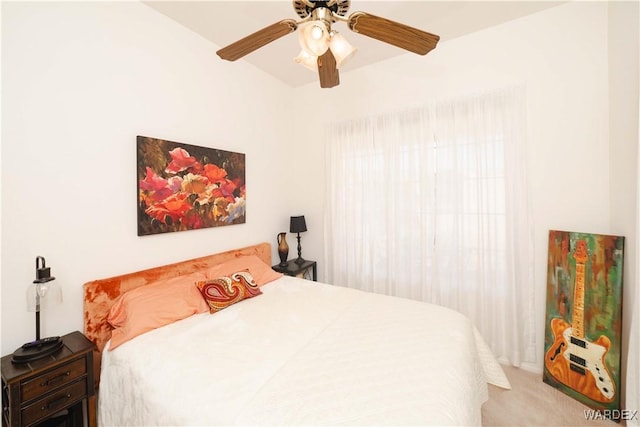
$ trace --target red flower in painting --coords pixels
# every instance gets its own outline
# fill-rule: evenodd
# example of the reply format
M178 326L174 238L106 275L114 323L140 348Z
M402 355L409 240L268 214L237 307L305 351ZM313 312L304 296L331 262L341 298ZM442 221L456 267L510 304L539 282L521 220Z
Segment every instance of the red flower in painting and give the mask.
M198 164L199 165L195 157L190 156L188 152L182 148L178 147L170 151L169 153L171 156L172 160L164 172L171 173L177 173L185 170Z
M148 191L147 197L154 201L159 201L163 200L167 197L174 193L168 185L168 181L164 179L159 177L150 167L146 167L146 174L145 179L140 181L140 189Z
M192 165L193 166L189 169L195 174L200 174L202 171L203 167L201 163L197 161Z
M214 164L206 164L204 167L204 171L203 175L207 177L212 183L216 183L224 179L227 175L226 170L221 168Z
M146 167L146 174L145 179L140 181L140 189L148 191L156 191L161 189L167 186L167 180L164 179L158 176L150 167Z
M171 196L160 202L148 207L145 211L148 215L160 221L165 224L170 224L178 221L192 208L187 199L188 195L183 193L179 193ZM168 222L169 217L171 221Z
M234 197L234 193L236 189L236 185L233 181L229 180L224 180L224 182L221 182L218 188L217 188L212 191L212 195L216 198L225 198L230 202L234 202L235 198Z
M162 201L173 194L175 193L168 187L166 187L150 193L150 198L155 202Z

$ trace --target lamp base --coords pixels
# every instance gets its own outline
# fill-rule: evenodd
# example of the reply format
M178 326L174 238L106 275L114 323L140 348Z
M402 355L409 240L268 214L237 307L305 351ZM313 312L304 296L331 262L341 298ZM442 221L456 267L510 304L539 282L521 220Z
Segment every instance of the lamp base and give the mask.
M31 362L37 360L55 353L63 347L63 343L61 339L53 340L39 345L27 347L20 347L12 354L12 362L18 364Z
M306 260L301 257L298 257L294 262L299 265L303 264L305 261Z

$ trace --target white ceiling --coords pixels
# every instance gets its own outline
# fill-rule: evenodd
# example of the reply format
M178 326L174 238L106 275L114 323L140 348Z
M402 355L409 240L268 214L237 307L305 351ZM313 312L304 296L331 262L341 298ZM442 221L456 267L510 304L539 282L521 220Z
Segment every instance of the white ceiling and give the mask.
M357 10L376 15L439 35L441 39L437 49L448 40L555 6L565 2L559 1L420 1L413 0L392 1L352 0L347 16ZM199 34L219 47L223 47L258 30L283 19L299 19L293 8L292 1L144 1L145 4ZM251 53L240 60L249 62L265 72L294 87L317 81L318 77L315 73L295 63L293 59L300 51L297 33L292 33ZM341 32L358 51L340 70L344 72L375 63L402 54L414 55L394 46L351 32L344 22L336 22L331 28Z

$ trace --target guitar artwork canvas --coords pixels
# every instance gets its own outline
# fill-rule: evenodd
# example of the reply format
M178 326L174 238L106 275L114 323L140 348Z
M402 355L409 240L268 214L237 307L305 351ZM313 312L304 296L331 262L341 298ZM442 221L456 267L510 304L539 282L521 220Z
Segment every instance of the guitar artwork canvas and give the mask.
M543 381L590 407L602 410L620 409L620 384L623 256L624 237L551 230L549 234L544 365Z

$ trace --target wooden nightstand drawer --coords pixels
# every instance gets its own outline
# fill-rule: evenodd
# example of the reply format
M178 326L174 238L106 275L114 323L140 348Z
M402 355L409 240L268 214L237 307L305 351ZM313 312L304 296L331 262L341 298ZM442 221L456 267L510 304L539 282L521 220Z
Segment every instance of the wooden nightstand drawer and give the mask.
M27 425L54 414L63 408L66 408L82 400L87 397L86 381L81 380L57 391L25 407L22 411L22 425Z
M38 376L25 381L22 386L22 401L26 402L32 399L43 395L61 386L72 382L87 372L86 367L86 358L82 358L62 366Z

